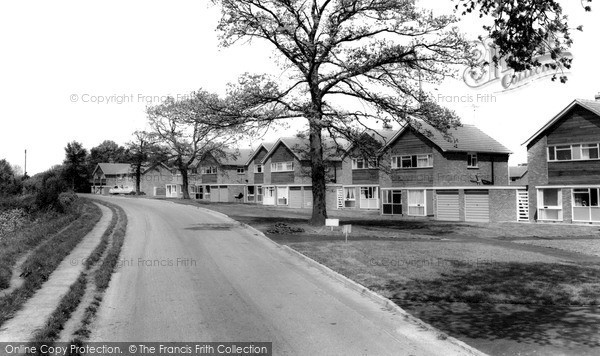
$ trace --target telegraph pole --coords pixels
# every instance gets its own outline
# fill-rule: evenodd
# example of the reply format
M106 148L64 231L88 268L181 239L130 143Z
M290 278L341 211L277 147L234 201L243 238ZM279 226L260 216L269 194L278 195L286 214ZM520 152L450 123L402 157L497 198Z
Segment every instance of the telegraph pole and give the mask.
M24 172L23 176L26 177L27 175L27 149L25 149L24 154L25 161L24 164Z

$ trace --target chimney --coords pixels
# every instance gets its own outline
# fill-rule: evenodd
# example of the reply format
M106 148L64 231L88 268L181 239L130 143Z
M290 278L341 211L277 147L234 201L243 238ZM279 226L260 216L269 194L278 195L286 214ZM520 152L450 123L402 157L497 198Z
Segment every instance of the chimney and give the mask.
M595 95L595 99L596 101L600 101L600 91L599 93Z

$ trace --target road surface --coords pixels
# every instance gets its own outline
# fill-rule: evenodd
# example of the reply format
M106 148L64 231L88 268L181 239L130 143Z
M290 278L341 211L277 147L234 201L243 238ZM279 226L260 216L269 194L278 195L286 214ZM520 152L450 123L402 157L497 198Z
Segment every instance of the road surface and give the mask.
M120 205L129 216L126 240L120 258L118 271L114 274L93 327L91 341L99 341L272 342L274 355L468 355L471 351L446 340L439 340L435 331L427 330L382 307L368 298L350 289L301 259L288 253L269 241L224 216L195 207L160 200L93 196Z

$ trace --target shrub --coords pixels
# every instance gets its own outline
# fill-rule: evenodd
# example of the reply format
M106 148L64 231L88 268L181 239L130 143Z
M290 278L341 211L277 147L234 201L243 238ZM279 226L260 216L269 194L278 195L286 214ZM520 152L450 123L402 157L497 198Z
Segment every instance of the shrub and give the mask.
M59 194L58 199L58 205L61 211L66 212L71 210L73 206L77 201L78 199L77 195L74 192L70 191L68 192L64 192Z

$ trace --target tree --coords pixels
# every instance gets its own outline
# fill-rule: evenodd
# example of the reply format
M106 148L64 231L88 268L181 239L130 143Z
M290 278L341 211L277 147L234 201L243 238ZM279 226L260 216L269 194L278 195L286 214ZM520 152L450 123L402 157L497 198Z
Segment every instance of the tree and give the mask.
M99 163L122 163L127 162L128 156L126 148L117 144L117 143L111 140L106 140L97 146L92 148L89 155L88 160L88 169L91 174L98 164Z
M418 10L413 1L365 0L260 1L256 0L221 0L223 15L219 25L223 45L228 46L241 39L260 39L270 43L284 59L282 65L289 78L278 82L265 75L246 75L229 88L226 102L221 109L225 119L222 125L243 125L243 132L254 132L277 120L296 117L304 119L308 123L313 191L313 208L311 223L322 226L327 216L325 200L325 175L322 136L325 132L335 140L339 138L355 141L372 120L403 121L414 115L423 116L434 126L443 129L460 124L458 118L450 111L438 106L432 96L421 90L423 82L436 83L455 72L449 65L470 64L470 44L453 25L457 20L451 16L438 16ZM361 102L368 110L348 108L339 97Z
M533 0L505 1L493 0L456 0L455 9L460 12L463 16L472 13L478 13L480 17L489 16L491 24L484 25L484 29L498 51L492 60L497 63L500 59L504 59L509 67L518 72L542 66L535 56L549 54L553 62L543 65L550 67L556 71L552 79L553 81L557 79L556 73L561 73L560 81L564 83L567 79L566 75L562 74L563 69L571 68L572 58L565 56L565 52L572 44L571 28L558 0L547 0L543 1ZM587 12L591 11L591 0L581 0L582 8ZM576 30L583 31L583 26L577 26Z
M89 183L88 179L89 177L89 173L86 167L87 151L79 142L73 141L68 143L65 149L64 169L62 173L66 181L70 183L70 187L73 191L84 192Z
M454 16L435 16L429 12L419 10L413 0L214 0L222 6L222 17L219 24L222 45L229 46L240 40L262 40L270 44L282 58L282 69L288 76L277 80L265 75L245 75L228 89L228 97L218 109L223 117L222 127L237 126L247 133L254 133L281 119L304 118L309 128L313 198L312 224L322 225L326 217L322 133L356 142L369 121L380 119L387 125L392 119L404 124L416 115L442 132L461 123L454 113L436 104L431 95L423 90L423 83L438 83L447 77L455 75L456 65L474 65L470 45L454 26L458 19ZM466 15L477 7L482 15L500 13L493 25L486 27L502 55L509 56L509 63L518 69L537 64L533 56L541 44L549 44L555 58L565 65L570 65L568 59L560 60L561 49L571 44L565 19L557 2L532 0L507 2L495 0L456 0L459 8L462 3ZM361 105L344 105L340 98L352 99ZM518 16L521 21L516 23L505 16Z
M0 196L5 195L12 195L19 194L21 191L22 185L20 180L16 179L15 172L12 165L5 159L0 159Z
M193 163L200 160L208 155L221 156L228 155L226 151L228 144L235 141L237 136L233 130L220 128L213 124L218 118L211 114L205 108L204 103L212 102L218 100L215 95L200 90L189 97L178 101L169 96L162 104L147 108L147 113L151 130L150 134L156 138L157 142L164 146L167 160L176 166L182 177L183 199L189 199L189 180L188 173Z
M128 153L128 157L127 161L131 164L134 173L136 185L136 194L140 194L140 184L142 172L144 166L153 164L167 160L167 155L166 154L157 143L157 137L145 131L135 131L133 140L126 144L126 149Z

